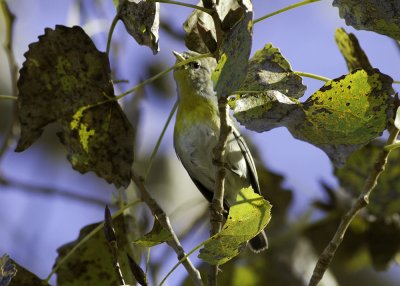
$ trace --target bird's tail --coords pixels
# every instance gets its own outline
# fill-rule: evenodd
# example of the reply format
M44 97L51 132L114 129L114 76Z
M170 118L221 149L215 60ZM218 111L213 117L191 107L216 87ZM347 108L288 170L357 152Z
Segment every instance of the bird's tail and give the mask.
M249 241L249 245L251 250L256 253L258 253L267 249L268 247L268 239L263 229L257 236L256 236Z

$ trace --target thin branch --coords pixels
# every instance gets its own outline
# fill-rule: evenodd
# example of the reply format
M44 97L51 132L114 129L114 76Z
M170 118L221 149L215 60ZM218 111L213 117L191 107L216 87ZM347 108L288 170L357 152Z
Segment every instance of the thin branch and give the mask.
M254 24L271 17L278 14L282 13L295 8L305 5L315 2L318 2L322 0L306 0L288 6L284 8L280 9L276 11L263 16L253 21Z
M391 150L387 150L383 149L380 154L376 162L373 170L367 179L360 195L345 215L344 215L336 232L331 240L320 256L316 265L312 276L309 283L309 286L317 286L330 264L335 254L343 239L347 229L360 210L367 206L369 202L369 197L371 193L376 186L379 177L385 169L386 164ZM392 125L390 128L390 134L385 146L387 146L395 143L400 131Z
M145 182L150 172L153 162L158 151L160 145L167 129L172 118L178 106L179 99L178 98L171 110L166 122L160 135L152 152L149 162L145 175L143 179L144 179Z
M144 184L142 179L133 174L132 176L132 180L135 184L139 190L140 196L150 209L155 217L167 231L172 235L172 239L166 243L175 251L179 261L186 256L185 251L181 245L179 240L172 227L168 218L165 213L155 200L151 197L146 188ZM182 262L187 271L192 279L194 285L199 286L203 285L201 278L200 273L193 265L188 257L186 260Z
M212 12L212 10L199 6L186 3L176 1L162 0L152 0L155 2L163 3L168 4L172 4L181 6L185 7L192 8L202 11L208 14L211 14Z
M6 99L12 99L16 98L18 92L17 88L18 68L13 52L12 48L13 40L13 26L15 18L14 14L10 11L6 1L0 0L0 8L4 16L6 28L6 34L4 46L9 65L11 81L11 88L12 96ZM4 136L4 140L0 146L0 159L1 159L10 146L16 132L17 111L17 107L13 99L12 107L12 119L6 131Z

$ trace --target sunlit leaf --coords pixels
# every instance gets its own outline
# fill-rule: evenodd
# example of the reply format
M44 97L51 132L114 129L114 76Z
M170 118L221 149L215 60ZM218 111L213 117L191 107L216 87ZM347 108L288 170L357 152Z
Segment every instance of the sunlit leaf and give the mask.
M370 214L375 216L384 218L396 214L400 214L400 167L398 162L400 161L400 150L396 149L391 152L384 172L382 173L379 179L378 184L371 194L367 208ZM359 195L363 189L364 184L367 177L374 170L374 164L383 148L383 144L380 142L372 142L350 156L343 168L335 169L335 174L338 178L341 186L355 197Z
M333 0L333 6L338 7L340 17L346 19L346 24L360 30L365 30L372 31L400 40L400 1L396 0L366 0L362 1L356 0Z
M118 280L113 267L113 258L103 232L99 231L80 246L78 251L74 252L66 262L57 270L57 285L62 286L76 286L80 285L93 286L100 286L119 285ZM123 217L118 217L113 221L115 229L117 233L118 251L118 260L124 279L127 284L134 285L134 279L129 267L127 255L130 251L129 244L126 234L125 222ZM58 251L59 255L57 259L57 263L68 254L70 250L87 236L99 224L93 224L85 227L81 230L78 239L59 248Z
M132 2L127 0L120 0L118 8L118 15L124 24L126 29L131 36L136 40L138 44L149 46L155 55L159 50L158 42L159 38L158 32L159 28L159 12L160 8L159 3L153 1L145 0Z
M360 68L368 70L373 68L368 59L365 53L362 49L356 37L353 33L348 33L342 28L336 30L335 35L335 40L347 64L349 71L351 71Z
M236 203L232 205L229 211L228 218L221 231L210 239L200 251L199 258L200 258L211 264L223 264L239 254L240 250L245 246L247 241L254 237L264 229L268 223L271 217L270 213L271 207L268 201L264 200L262 196L254 193L253 189L251 187L247 188L243 188L239 194L238 194Z
M280 92L287 96L294 98L300 98L304 93L307 87L302 84L302 78L293 72L289 63L283 56L278 49L271 44L266 44L263 49L257 51L251 59L250 59L247 72L246 77L239 90L258 91L263 91L275 90Z
M147 247L151 247L162 243L171 240L172 238L171 233L166 230L163 227L157 219L156 220L155 218L153 227L151 231L143 236L143 237L133 242L137 245Z
M324 150L336 165L342 165L347 155L379 136L384 130L391 115L391 106L393 90L391 86L392 79L376 70L356 70L347 75L328 82L319 90L312 95L302 106L305 114L305 120L288 127L294 137L311 143Z
M243 18L231 28L226 34L223 42L219 51L219 59L215 70L213 74L213 81L216 83L215 88L218 97L226 97L239 88L246 75L247 71L248 61L250 54L252 42L252 35L253 25L252 20L253 16L252 3L248 0L246 0L241 3L241 7L243 10Z
M98 105L97 104L115 97L111 80L109 62L105 54L98 51L91 40L79 26L71 28L57 25L55 30L47 28L44 35L39 37L39 42L31 44L28 51L25 55L26 59L20 72L18 83L19 95L18 99L21 134L16 151L20 152L30 147L41 135L45 126L53 122L58 122L62 127L62 131L58 133L61 141L68 149L68 157L74 169L82 173L93 171L99 176L119 187L128 185L130 181L131 167L133 160L133 129L117 102L113 101Z

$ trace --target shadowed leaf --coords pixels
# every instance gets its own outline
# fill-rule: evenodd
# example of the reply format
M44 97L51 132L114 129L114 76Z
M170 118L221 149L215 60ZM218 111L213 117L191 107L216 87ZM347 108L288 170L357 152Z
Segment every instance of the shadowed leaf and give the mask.
M146 247L150 247L163 243L172 239L170 232L169 232L163 228L163 227L157 219L156 220L155 218L153 227L151 231L143 236L143 237L133 242L137 245Z
M348 33L342 28L336 30L335 35L335 39L336 43L346 62L349 71L351 71L360 68L367 70L373 69L373 68L368 59L365 53L362 49L357 39L353 33Z
M80 285L93 286L100 286L119 285L116 275L113 268L113 258L106 240L103 233L99 231L80 246L78 251L74 252L71 256L57 271L57 285L62 286L76 286ZM134 279L129 267L128 260L126 254L130 251L126 233L124 218L122 216L114 219L114 227L119 234L117 238L118 244L118 259L122 273L126 283L134 286ZM96 223L85 227L81 229L78 239L59 248L58 251L59 255L57 261L63 258L72 248L86 237L98 224Z
M27 285L32 286L48 286L50 285L46 282L11 259L5 253L0 259L0 286L23 286Z
M68 149L68 158L74 169L82 173L93 171L99 176L119 187L129 185L133 155L133 129L119 105L116 101L97 104L114 98L114 91L111 83L109 61L105 54L98 51L91 40L79 26L71 28L63 26L56 26L55 30L47 28L44 35L39 37L39 42L31 44L28 51L25 55L26 59L20 72L18 83L19 95L18 99L21 134L16 151L20 152L30 147L42 133L45 126L53 122L58 122L62 127L62 131L58 133L61 141Z
M257 51L251 59L250 59L247 72L246 77L239 90L260 91L264 91L275 90L280 92L287 96L294 98L300 98L304 93L307 87L302 84L302 78L293 72L289 63L283 56L278 49L271 44L267 44L263 49Z
M129 264L131 271L135 278L138 283L143 286L147 286L147 280L146 275L142 269L129 254L127 255Z
M334 0L332 5L339 8L339 14L341 18L345 19L347 25L349 25L359 30L365 30L372 31L400 40L400 1L396 0L366 0L362 1L356 0Z
M252 43L252 34L253 26L252 22L253 14L253 10L251 2L247 0L241 2L241 6L244 14L241 20L237 23L227 32L225 36L219 52L219 59L212 77L215 84L215 90L218 97L226 97L239 88L247 73L248 60L250 55Z
M400 150L396 149L391 152L385 170L381 175L374 191L370 196L367 208L370 214L382 218L396 214L400 214L400 168L398 163L400 160ZM350 156L343 168L339 168L335 169L335 174L339 180L340 185L347 191L355 197L359 195L362 190L365 180L373 170L375 162L383 148L383 143L379 141L368 144L364 147Z
M159 3L145 0L133 2L126 0L120 0L118 7L118 15L124 24L126 29L131 36L135 39L138 44L149 46L155 55L159 50L158 42L159 38L158 32L159 28L159 12L160 8Z
M268 223L271 217L270 213L271 207L268 201L264 200L262 196L254 193L253 189L250 187L248 188L243 188L239 194L238 194L236 203L232 205L229 211L228 218L221 231L212 237L209 240L200 251L199 258L200 258L211 264L223 264L239 254L240 250L245 246L247 241L254 237L264 229Z

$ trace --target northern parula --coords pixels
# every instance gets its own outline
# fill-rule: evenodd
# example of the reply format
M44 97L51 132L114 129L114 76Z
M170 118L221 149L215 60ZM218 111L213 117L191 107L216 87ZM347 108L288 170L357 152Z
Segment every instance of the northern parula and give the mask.
M174 131L174 145L177 155L191 178L204 197L211 203L215 182L215 168L213 162L213 150L219 139L220 123L217 98L212 84L211 76L216 66L216 60L211 57L205 57L191 62L174 70L174 78L176 82L179 100ZM252 186L255 192L261 194L254 162L246 143L235 126L232 118L228 116L228 123L231 127L225 151L225 161L227 170L225 182L224 209L228 210L230 205L235 203L237 195L242 188ZM267 238L263 231L250 241L250 248L255 252L260 252L268 247ZM182 54L175 52L177 63L200 54L190 51Z

